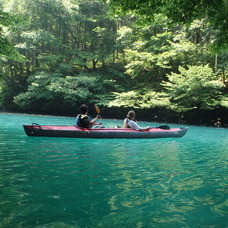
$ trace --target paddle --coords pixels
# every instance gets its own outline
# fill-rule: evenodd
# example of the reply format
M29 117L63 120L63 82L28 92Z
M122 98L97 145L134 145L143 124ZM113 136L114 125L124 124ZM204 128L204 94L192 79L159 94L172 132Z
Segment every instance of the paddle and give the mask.
M100 108L95 104L94 104L96 112L98 113L96 114L100 114Z
M96 112L97 112L97 117L98 115L100 120L101 119L100 112L100 108L95 104L94 104ZM98 124L95 123L94 125L102 125L102 123L96 123Z

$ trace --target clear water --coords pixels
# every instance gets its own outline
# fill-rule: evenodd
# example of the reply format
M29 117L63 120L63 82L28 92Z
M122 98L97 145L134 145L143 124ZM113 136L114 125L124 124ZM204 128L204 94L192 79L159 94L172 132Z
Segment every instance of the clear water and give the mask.
M170 227L228 227L228 129L189 126L189 130L183 138L175 139L84 139L30 137L26 136L22 128L22 124L30 124L34 122L41 124L59 124L74 125L74 118L10 114L0 113L0 227L72 227L81 228L90 227L130 227ZM103 124L110 127L122 123L117 120L103 120ZM160 124L141 122L142 126L152 125L156 126Z

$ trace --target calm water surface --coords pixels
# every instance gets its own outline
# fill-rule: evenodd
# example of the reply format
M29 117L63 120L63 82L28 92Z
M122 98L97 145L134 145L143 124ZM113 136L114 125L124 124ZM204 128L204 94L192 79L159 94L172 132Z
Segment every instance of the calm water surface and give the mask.
M85 139L30 137L26 136L22 128L22 124L30 124L34 122L41 124L59 124L74 125L74 118L26 115L0 113L0 227L37 227L53 227L64 228L73 227L80 228L91 227L120 228L131 227L143 228L154 227L228 227L228 129L189 126L189 131L183 138L177 139ZM103 120L103 124L109 127L120 124L119 120ZM141 122L142 126L152 125L156 126L160 124Z

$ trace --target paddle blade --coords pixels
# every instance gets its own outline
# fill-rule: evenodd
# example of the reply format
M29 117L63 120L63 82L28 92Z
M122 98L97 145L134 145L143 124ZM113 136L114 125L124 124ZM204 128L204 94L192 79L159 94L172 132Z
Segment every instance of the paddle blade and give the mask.
M94 104L97 114L100 114L100 108L95 104Z

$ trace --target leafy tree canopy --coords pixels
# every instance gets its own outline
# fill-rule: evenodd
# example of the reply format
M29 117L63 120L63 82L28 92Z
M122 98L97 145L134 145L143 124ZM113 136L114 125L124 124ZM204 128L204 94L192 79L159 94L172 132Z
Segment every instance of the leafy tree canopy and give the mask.
M117 12L123 10L131 13L123 15L114 15L104 0L0 0L3 7L0 13L0 63L0 109L5 110L42 112L71 114L80 103L96 103L103 106L128 107L147 109L153 108L183 112L196 108L203 111L211 109L222 110L228 106L227 90L228 50L224 49L228 41L226 29L227 21L226 16L227 6L225 1L207 1L167 0L162 1L154 0L136 1L123 0L107 0ZM218 46L220 41L222 52L215 54L210 47L211 43ZM24 61L16 61L15 49L24 57Z
M212 70L208 65L204 66L195 66L179 67L179 72L177 73L172 72L167 75L168 80L164 81L162 84L164 88L163 92L159 92L151 90L150 91L144 90L132 90L127 92L119 93L114 92L115 99L109 102L109 106L118 106L127 107L129 106L137 108L152 108L161 107L173 110L177 112L185 112L190 110L199 109L213 109L222 106L227 107L227 96L222 96L222 92L225 88L225 87L221 80L219 80Z
M216 37L214 41L214 46L217 50L221 50L228 47L228 21L227 17L228 7L228 0L210 0L212 1L204 0L199 1L191 0L162 0L164 1L156 0L143 0L145 1L137 0L132 1L120 0L111 0L108 1L114 10L118 13L122 11L127 12L132 11L141 16L147 20L153 19L155 14L161 13L167 16L172 22L179 23L184 23L189 24L195 19L201 19L206 18L209 22L213 28L213 29L217 31Z
M10 48L12 48L7 40L4 35L3 30L3 26L9 25L10 24L9 21L9 15L1 10L1 4L0 7L0 53L1 55L5 55L9 53Z
M216 76L208 65L204 66L188 66L187 68L179 67L179 73L172 73L168 75L168 81L164 82L163 84L167 91L167 93L170 98L171 104L171 108L175 110L180 112L194 109L212 109L220 106L222 98L222 94L221 92L225 85L219 80L218 80Z
M77 77L73 76L64 76L60 74L54 73L50 74L43 72L37 72L37 74L29 77L28 80L28 91L21 93L14 97L15 104L19 105L22 109L27 110L31 109L38 112L47 110L51 110L53 112L60 112L58 113L74 110L79 104L84 103L89 101L91 103L97 103L101 94L106 94L107 92L105 88L113 87L111 80L102 80L102 75L94 73L80 73Z

